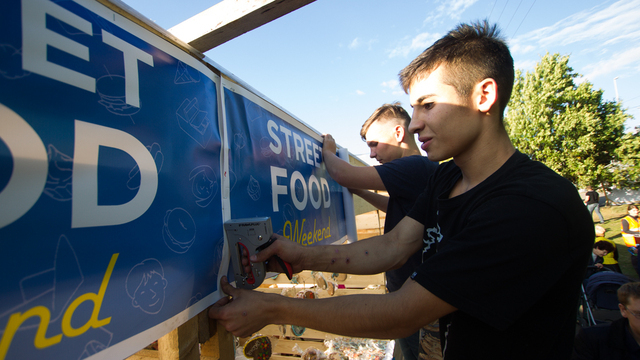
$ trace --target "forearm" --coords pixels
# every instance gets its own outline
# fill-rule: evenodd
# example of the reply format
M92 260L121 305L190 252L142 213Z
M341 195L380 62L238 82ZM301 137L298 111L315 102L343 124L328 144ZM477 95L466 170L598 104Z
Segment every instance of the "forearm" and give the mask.
M289 324L312 328L316 330L344 336L367 338L390 339L405 337L420 329L420 324L411 324L405 315L398 311L388 311L403 305L394 303L392 294L373 294L351 295L310 300L287 298L279 304L278 310L273 312L277 315L279 324Z
M356 337L387 339L402 338L414 333L422 327L445 315L455 311L454 307L446 303L412 280L408 280L404 286L396 292L384 294L371 294L351 295L311 300L287 298L275 312L279 318L279 324L289 324L307 327L322 331L345 336Z
M305 270L310 270L356 274L374 274L397 268L404 264L409 257L421 248L424 226L415 220L406 216L393 230L385 234L344 245L320 246L306 248L302 265Z
M359 196L370 204L377 208L379 210L386 212L388 207L389 197L371 191L359 189L349 189L352 193Z
M354 166L340 158L333 152L327 151L323 149L322 156L327 170L330 176L338 183L343 186L349 186L345 183L346 175L350 170Z

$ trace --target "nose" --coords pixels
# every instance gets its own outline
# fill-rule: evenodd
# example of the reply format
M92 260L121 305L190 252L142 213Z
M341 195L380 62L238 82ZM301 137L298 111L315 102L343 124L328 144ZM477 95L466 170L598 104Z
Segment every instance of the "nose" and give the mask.
M417 117L416 110L414 109L410 123L408 128L409 132L413 133L417 133L421 130L423 126L420 121L418 121Z
M375 150L376 149L372 147L371 149L370 147L370 158L375 158L377 154Z

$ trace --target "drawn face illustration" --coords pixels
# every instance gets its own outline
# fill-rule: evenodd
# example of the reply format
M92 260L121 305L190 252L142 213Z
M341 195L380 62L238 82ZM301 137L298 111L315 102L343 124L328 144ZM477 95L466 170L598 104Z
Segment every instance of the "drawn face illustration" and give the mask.
M193 184L193 191L194 195L200 199L208 199L212 195L213 191L213 187L214 181L209 178L203 171L194 179Z
M147 313L154 314L159 312L163 306L165 295L165 289L167 285L166 279L160 274L154 271L144 276L134 294L132 304Z
M127 295L132 299L132 306L139 309L148 314L158 314L163 307L166 289L168 282L164 276L164 270L161 263L155 259L147 259L133 266L127 277L125 286L126 286Z

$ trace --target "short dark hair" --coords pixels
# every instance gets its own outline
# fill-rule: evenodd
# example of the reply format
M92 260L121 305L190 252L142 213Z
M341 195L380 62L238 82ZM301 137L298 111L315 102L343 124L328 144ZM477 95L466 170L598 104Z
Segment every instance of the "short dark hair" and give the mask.
M640 282L630 282L622 285L617 291L617 296L620 303L625 306L629 305L630 301L630 298L640 299Z
M491 78L496 81L498 88L498 101L501 120L512 91L514 80L514 69L513 60L505 40L501 36L496 24L490 25L487 20L469 24L460 24L446 35L428 48L399 73L400 79L404 91L408 93L410 87L413 83L426 77L437 68L442 65L446 65L445 83L454 87L459 96L466 98L470 95L473 88L477 83L487 78Z
M628 204L627 211L627 212L630 211L630 210L636 208L634 209L638 209L638 206L634 204L630 204L629 206Z
M609 253L611 253L615 251L615 248L613 244L607 241L601 240L596 242L595 243L593 247L601 250L605 250Z
M366 141L366 134L372 123L378 121L383 122L392 121L396 121L396 123L402 125L407 131L411 120L411 116L407 112L401 105L400 102L395 102L390 104L384 104L374 111L374 113L366 120L361 129L360 134L363 141Z

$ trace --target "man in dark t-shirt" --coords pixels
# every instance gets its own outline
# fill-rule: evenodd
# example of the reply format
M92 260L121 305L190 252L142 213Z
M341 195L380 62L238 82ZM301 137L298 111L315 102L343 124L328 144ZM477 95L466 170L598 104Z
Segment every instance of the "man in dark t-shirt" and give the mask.
M599 204L599 196L597 192L593 190L592 186L587 186L585 196L585 202L591 216L595 210L599 218L601 224L604 223L604 218L600 211Z
M431 174L435 171L437 164L420 155L414 136L407 131L411 118L399 103L381 105L365 122L360 133L362 138L370 148L370 157L378 160L382 164L374 167L361 167L353 166L336 156L336 145L331 135L324 135L323 152L323 160L330 175L341 185L349 188L351 192L361 197L382 211L387 212L384 227L385 233L391 231L396 225L412 208L418 194L423 191ZM386 271L387 289L391 292L398 290L422 261L422 251L417 251L400 268ZM419 331L409 336L396 340L402 351L405 360L419 360ZM368 190L386 190L389 196L381 195ZM439 345L434 351L441 352Z
M295 273L303 269L368 274L400 267L416 250L436 247L436 253L428 257L398 291L382 295L353 295L305 301L233 288L222 278L221 289L232 297L219 300L208 313L236 336L248 336L270 323L297 325L351 337L380 338L402 337L439 318L443 356L447 360L476 359L511 360L563 360L571 357L580 289L595 236L593 222L574 185L544 165L517 151L510 141L502 120L514 82L513 59L497 28L484 21L472 24L462 24L434 43L400 72L400 82L409 95L413 113L409 130L417 134L422 148L433 161L453 160L440 165L408 215L386 234L341 246L303 247L280 236L271 246L251 258L252 262L265 261L275 255L291 264ZM554 249L541 258L539 249ZM281 271L273 260L269 270Z

